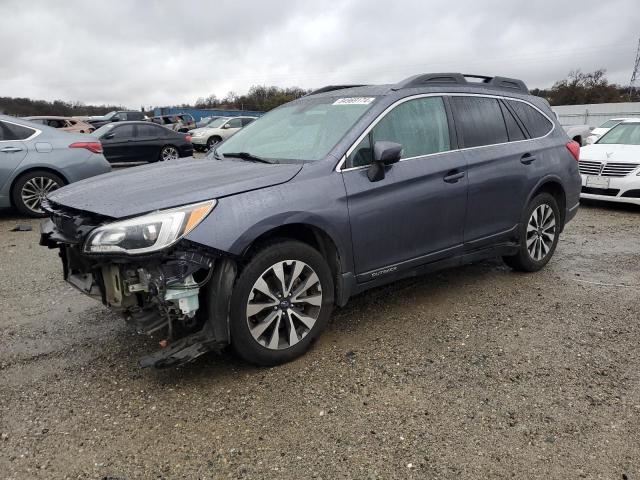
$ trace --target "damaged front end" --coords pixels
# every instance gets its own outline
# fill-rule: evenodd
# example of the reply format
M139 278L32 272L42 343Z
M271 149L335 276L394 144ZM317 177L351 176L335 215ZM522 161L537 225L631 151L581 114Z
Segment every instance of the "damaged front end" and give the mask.
M210 212L215 203L195 222L193 218L201 205L167 211L141 217L144 221L137 220L117 221L44 201L44 207L51 219L41 225L41 245L58 249L62 260L65 280L84 293L101 300L103 304L122 314L127 322L139 332L160 339L161 350L142 358L139 363L143 367L165 367L188 362L209 351L226 346L229 340L228 310L236 269L235 260L228 255L181 238Z

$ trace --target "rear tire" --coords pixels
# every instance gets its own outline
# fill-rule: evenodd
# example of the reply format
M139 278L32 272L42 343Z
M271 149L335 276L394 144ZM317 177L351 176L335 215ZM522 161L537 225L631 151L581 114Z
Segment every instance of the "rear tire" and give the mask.
M230 320L231 344L238 355L248 362L264 366L278 365L289 361L305 353L326 326L332 311L334 300L334 286L331 272L325 260L319 252L308 245L297 241L283 241L269 245L254 255L239 275L232 294Z
M45 212L40 208L40 203L48 193L53 191L65 185L63 179L57 175L45 170L35 170L20 176L14 184L11 192L12 204L20 213L26 216L40 218L46 216Z
M543 268L552 257L557 245L561 228L561 217L556 199L550 193L541 193L532 199L523 213L519 232L520 244L516 255L502 257L505 263L515 270L527 272L534 272Z
M167 145L162 148L160 152L158 160L161 161L165 161L174 160L178 159L180 155L178 150L175 146L171 145Z

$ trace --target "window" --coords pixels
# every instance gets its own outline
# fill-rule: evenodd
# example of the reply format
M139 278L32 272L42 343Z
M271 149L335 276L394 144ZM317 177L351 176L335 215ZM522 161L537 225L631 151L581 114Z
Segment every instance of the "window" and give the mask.
M512 107L516 114L524 125L529 134L532 138L536 138L544 136L550 132L553 126L549 120L537 110L531 106L523 102L512 100L508 100L508 104Z
M5 122L0 121L0 141L24 140L28 138L34 134L35 130L23 126Z
M493 98L469 96L454 96L451 99L455 109L455 118L457 127L462 137L462 145L467 148L488 145L504 143L508 142L508 136L504 118L499 103L497 99Z
M31 122L42 125L46 124L46 120L44 119L27 119Z
M500 106L502 110L504 120L507 128L508 136L510 142L522 140L526 139L524 134L513 115L506 106L500 101Z
M114 136L111 138L131 138L133 137L134 125L124 125L114 128L112 132Z
M372 160L372 146L377 141L391 141L403 145L402 158L411 158L450 150L450 143L447 118L444 103L441 97L427 97L404 102L392 110L374 126L369 135L362 140L347 160L347 167L355 167L369 164Z
M242 118L241 121L243 127L249 124L255 120L252 118Z
M272 159L280 161L315 161L323 159L336 145L363 115L369 109L375 104L376 97L310 96L281 106L270 111L256 121L235 133L216 150L220 153L231 152L248 152L266 159Z
M234 118L236 119L232 119L227 122L227 128L241 128L242 126L242 120L239 118Z
M127 114L126 112L118 112L114 117L119 119L121 121L125 121L128 119Z
M635 122L633 123L621 123L604 134L597 143L600 144L617 144L640 145L640 123Z
M148 124L150 125L138 125L138 137L156 137L163 136L163 129L154 125Z

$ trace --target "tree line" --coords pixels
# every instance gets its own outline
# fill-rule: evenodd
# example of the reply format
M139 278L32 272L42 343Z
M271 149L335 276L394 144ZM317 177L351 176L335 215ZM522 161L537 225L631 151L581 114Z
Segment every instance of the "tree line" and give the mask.
M629 93L629 87L609 83L606 77L606 70L600 69L593 72L584 73L579 70L571 71L566 78L556 82L550 89L531 89L532 94L546 98L551 105L568 105L598 103L612 103L632 101L640 101L640 92ZM296 87L252 86L247 93L242 95L232 92L220 99L213 95L198 98L193 104L184 103L173 107L188 108L235 110L268 111L284 103L297 99L311 91ZM67 102L60 100L48 101L25 98L0 97L0 113L18 116L53 115L68 116L101 115L113 110L127 109L123 106L109 105L86 105L80 102Z

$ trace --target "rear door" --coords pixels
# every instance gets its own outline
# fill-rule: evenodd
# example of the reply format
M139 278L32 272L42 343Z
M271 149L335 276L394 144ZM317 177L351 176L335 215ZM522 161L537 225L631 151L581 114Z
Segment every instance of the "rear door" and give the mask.
M354 261L358 281L365 282L383 275L454 255L462 246L464 221L467 199L466 163L463 153L455 150L455 137L449 126L446 104L442 96L413 98L399 104L379 119L356 147L350 150L342 173L346 189L352 236ZM372 145L380 139L403 144L402 160L386 169L385 179L371 183L366 173L371 160Z
M499 242L512 236L513 230L519 221L525 199L528 193L526 179L527 159L529 143L524 141L526 137L520 125L498 98L483 96L464 95L451 97L458 138L466 158L469 184L468 207L464 230L464 242L471 248L480 247Z
M31 137L36 134L36 130L6 121L0 121L0 189L8 181L12 174L26 156L28 150L26 144L21 141Z
M150 124L137 124L137 135L134 142L142 160L147 161L154 161L158 159L160 150L163 145L165 135L168 131L167 129L148 123Z

